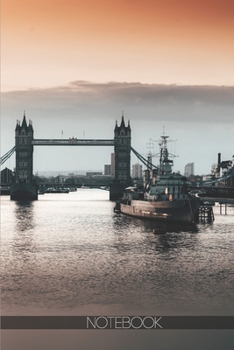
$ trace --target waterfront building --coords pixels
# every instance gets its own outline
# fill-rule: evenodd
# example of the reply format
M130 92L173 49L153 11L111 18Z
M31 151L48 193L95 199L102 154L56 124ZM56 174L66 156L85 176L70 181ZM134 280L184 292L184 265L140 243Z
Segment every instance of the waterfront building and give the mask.
M104 164L104 175L111 175L111 165L110 164L106 164L105 166Z
M12 179L13 173L10 169L6 168L2 170L0 174L1 174L0 179L0 184L3 185L8 185L10 184Z
M218 161L216 171L217 176L220 177L224 176L226 172L230 171L234 166L234 156L233 154L232 160L221 161L221 153L218 153Z
M86 172L86 176L89 177L90 177L98 175L102 175L102 172Z
M185 167L184 171L184 175L187 177L191 176L189 175L194 175L194 163L188 163Z
M142 177L142 165L141 165L138 163L134 164L132 166L132 178L137 178L141 179Z

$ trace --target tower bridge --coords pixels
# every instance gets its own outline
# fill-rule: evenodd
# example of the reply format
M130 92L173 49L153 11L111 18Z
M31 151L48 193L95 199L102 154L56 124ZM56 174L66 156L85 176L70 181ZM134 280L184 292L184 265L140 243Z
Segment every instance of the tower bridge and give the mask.
M40 146L89 146L113 146L115 145L115 141L111 139L97 139L99 140L93 139L84 139L71 138L67 139L36 139L32 140L32 145L35 146L39 145Z
M15 129L15 145L5 156L1 158L1 164L13 154L15 151L16 155L15 176L14 181L11 185L10 194L12 200L34 200L38 199L37 185L34 180L33 175L33 152L34 146L110 146L114 147L115 161L115 176L110 188L110 200L118 199L125 187L130 185L131 181L130 170L131 134L130 122L125 126L124 116L123 116L119 127L116 120L113 139L78 139L73 137L68 139L34 139L34 132L31 120L27 125L25 114L23 117L22 125L18 120Z
M131 134L130 121L126 126L123 115L120 125L116 122L113 139L78 139L73 137L68 139L34 139L34 132L31 121L27 124L25 114L23 117L22 125L18 120L15 129L15 146L0 158L0 166L15 152L16 156L15 172L14 181L11 183L10 194L12 200L34 200L38 199L38 192L37 185L34 180L33 173L33 152L34 146L110 146L114 147L115 163L115 174L114 179L110 186L110 200L115 200L119 198L123 192L124 188L131 184L130 168L130 156L131 150L148 169L158 168L151 162L151 159L146 159L131 147ZM222 187L215 187L216 195L223 195L223 188ZM214 182L226 180L229 176L233 178L233 171L232 173L217 180L218 179L213 180ZM230 189L228 193L225 192L225 198L234 198Z

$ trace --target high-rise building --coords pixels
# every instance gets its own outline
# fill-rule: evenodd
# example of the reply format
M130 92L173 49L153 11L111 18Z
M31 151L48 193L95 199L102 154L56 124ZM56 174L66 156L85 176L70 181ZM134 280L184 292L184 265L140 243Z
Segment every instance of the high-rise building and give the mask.
M194 175L194 163L188 163L185 167L184 171L184 175L187 177L191 175Z
M111 175L111 165L110 164L106 164L105 166L104 164L104 175Z
M134 164L132 166L132 177L135 178L142 178L142 165L141 165L138 163Z

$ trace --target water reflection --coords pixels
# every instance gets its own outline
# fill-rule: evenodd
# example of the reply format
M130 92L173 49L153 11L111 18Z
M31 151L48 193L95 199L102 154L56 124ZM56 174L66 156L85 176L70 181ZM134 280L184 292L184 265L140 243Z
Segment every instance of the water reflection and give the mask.
M199 232L197 225L177 224L165 222L159 222L148 220L143 220L119 214L116 214L113 221L114 231L116 235L115 242L115 248L121 253L128 251L134 251L135 253L151 255L153 251L153 255L160 253L162 259L176 258L178 254L180 254L185 251L194 250L200 237L195 233Z
M20 202L16 202L15 210L16 224L16 230L19 231L24 231L32 229L35 226L34 221L34 202L28 201L18 201Z
M192 233L196 233L198 232L198 228L196 224L179 223L175 223L156 221L135 218L130 216L128 216L121 214L115 214L113 223L115 228L118 232L121 228L126 227L124 228L129 228L129 226L138 226L142 227L142 229L146 231L150 231L155 234L178 233L185 232Z
M177 253L183 254L189 250L194 250L197 243L197 237L194 235L188 235L182 234L178 233L180 234L170 234L164 235L164 234L156 236L155 245L154 244L155 251L162 253L166 253L170 255L170 258L176 258ZM164 258L163 254L160 258Z
M233 308L233 260L234 253L233 236L233 215L218 215L213 225L190 227L158 222L151 222L113 213L112 203L105 200L99 201L100 194L90 189L90 201L80 200L80 192L71 194L72 203L65 199L65 195L52 200L52 195L36 202L15 203L9 200L4 200L3 213L4 229L1 259L2 279L2 308L5 314L20 314L35 313L46 314L80 312L81 307L85 315L92 305L100 309L104 306L112 310L113 304L121 310L140 310L165 314L176 313L198 313L211 314L230 313Z
M19 256L23 264L27 262L31 258L31 254L36 251L35 247L35 243L34 239L33 230L35 226L34 217L34 202L28 201L15 202L15 208L14 212L15 216L15 223L16 227L12 246L13 254Z
M196 224L188 224L178 223L162 222L144 221L144 227L149 230L153 230L151 231L155 234L175 233L185 232L194 233L198 232L198 229Z

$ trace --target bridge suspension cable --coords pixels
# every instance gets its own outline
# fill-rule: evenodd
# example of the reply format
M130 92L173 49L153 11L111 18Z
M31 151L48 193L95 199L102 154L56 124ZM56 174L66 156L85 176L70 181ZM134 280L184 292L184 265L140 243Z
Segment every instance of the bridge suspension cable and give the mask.
M15 151L16 146L15 148L15 146L11 149L4 155L0 158L0 165L4 164L4 162L8 160Z
M137 157L147 168L147 169L149 168L153 169L151 168L154 168L158 170L160 169L147 159L145 158L141 155L132 147L131 148L131 149L133 152Z

